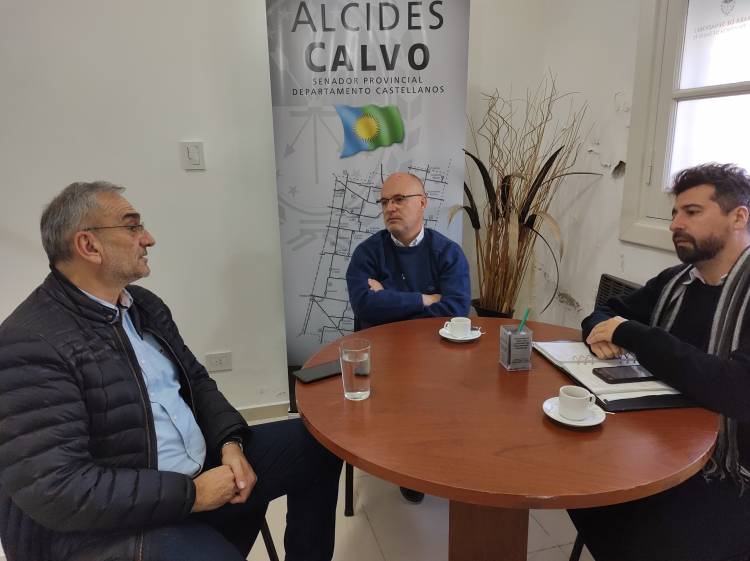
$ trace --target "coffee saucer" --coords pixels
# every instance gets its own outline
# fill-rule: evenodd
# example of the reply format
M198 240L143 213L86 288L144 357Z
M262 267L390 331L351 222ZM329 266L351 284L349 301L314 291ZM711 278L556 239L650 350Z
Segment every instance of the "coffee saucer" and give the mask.
M553 397L546 400L543 404L543 411L549 417L558 422L569 426L578 427L587 427L599 425L605 420L606 416L605 412L598 405L593 404L588 408L584 419L578 420L572 420L560 415L559 408L558 397Z
M464 337L457 337L452 334L444 327L439 330L439 335L444 338L450 341L460 343L469 342L474 340L478 338L482 335L482 331L478 329L472 329L468 335Z

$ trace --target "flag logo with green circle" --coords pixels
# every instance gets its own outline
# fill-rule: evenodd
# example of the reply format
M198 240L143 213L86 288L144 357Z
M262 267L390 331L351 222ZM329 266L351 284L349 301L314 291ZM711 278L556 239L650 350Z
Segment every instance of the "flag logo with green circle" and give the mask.
M404 125L398 107L394 105L386 106L369 105L358 107L343 105L336 105L335 108L341 119L344 132L344 140L341 158L349 157L361 151L368 151L402 142L404 137Z

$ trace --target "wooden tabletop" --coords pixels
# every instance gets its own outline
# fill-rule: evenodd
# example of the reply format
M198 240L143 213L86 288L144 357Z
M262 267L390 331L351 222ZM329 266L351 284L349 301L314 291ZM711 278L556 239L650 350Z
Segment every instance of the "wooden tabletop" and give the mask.
M297 406L310 432L335 454L365 471L400 485L463 503L515 509L588 507L619 503L651 495L676 485L699 471L709 457L718 431L718 415L700 408L642 411L608 415L602 425L587 429L570 429L546 417L542 410L543 400L557 395L559 387L572 382L535 352L530 372L506 372L498 363L500 325L514 320L471 318L487 332L476 341L458 344L443 340L437 333L446 318L400 322L371 328L352 335L372 341L371 397L361 402L344 400L340 376L307 385L296 383ZM535 340L580 340L580 331L541 323L529 322ZM338 341L325 347L305 363L309 366L338 358Z

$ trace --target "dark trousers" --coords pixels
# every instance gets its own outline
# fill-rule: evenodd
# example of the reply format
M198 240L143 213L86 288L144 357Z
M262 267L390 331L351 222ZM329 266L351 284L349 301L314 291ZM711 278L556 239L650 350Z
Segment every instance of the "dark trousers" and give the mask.
M570 517L596 561L750 561L750 492L746 491L741 498L739 488L728 480L706 482L700 473L676 487L647 498L617 505L596 508L568 510Z
M299 420L288 420L253 427L252 436L245 448L245 453L258 478L250 497L244 504L234 505L228 504L214 511L194 514L184 523L156 528L146 533L144 561L240 561L246 558L258 534L269 502L279 496L286 495L288 510L284 544L287 561L330 561L333 555L335 535L335 517L341 461L316 442Z

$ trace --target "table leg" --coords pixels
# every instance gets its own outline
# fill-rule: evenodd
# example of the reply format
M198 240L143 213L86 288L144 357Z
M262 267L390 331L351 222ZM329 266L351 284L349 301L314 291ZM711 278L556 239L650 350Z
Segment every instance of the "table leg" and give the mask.
M528 522L528 509L510 509L481 506L451 501L449 516L449 561L525 561L527 556Z

